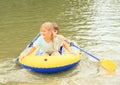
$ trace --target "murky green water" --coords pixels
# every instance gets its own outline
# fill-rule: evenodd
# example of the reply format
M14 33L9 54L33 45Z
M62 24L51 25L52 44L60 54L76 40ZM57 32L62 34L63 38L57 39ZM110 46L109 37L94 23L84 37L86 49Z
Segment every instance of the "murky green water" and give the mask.
M48 0L0 0L0 56L0 85L119 85L120 83L120 51L119 53L120 47L120 11L120 1L118 0ZM40 74L27 71L27 70L23 69L16 65L13 61L34 37L38 33L40 25L46 21L53 21L58 23L60 28L60 33L68 38L77 42L79 46L81 46L95 55L98 56L103 59L110 59L117 63L116 75L107 77L101 76L101 74L105 72L104 71L96 61L92 58L83 53L83 57L80 64L75 67L67 71L61 73L49 75Z

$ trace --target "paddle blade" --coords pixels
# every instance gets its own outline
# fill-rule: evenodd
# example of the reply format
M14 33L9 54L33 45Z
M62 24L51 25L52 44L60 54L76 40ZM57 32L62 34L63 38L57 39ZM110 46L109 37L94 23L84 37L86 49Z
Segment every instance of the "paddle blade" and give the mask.
M111 60L100 60L100 63L103 68L109 71L115 71L117 65L116 64L116 63Z

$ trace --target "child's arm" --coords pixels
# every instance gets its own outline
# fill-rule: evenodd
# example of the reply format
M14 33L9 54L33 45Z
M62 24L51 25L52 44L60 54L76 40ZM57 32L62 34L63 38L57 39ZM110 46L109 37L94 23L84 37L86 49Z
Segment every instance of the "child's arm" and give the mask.
M30 48L26 54L21 56L20 55L20 60L21 60L25 57L29 55L33 52L35 52L33 51L37 48L33 47L31 48Z
M70 50L69 44L68 43L64 41L63 44L64 48L70 53L76 55L77 55L77 54Z
M33 44L33 46L29 49L25 55L20 56L21 61L24 57L25 57L29 55L36 50L37 46L39 46L41 41L41 37L42 39L41 35Z
M56 35L62 42L63 45L68 52L70 52L69 45L67 42L64 41L68 39L66 38L62 35Z
M77 55L77 54L70 50L70 48L69 44L65 41L69 39L66 38L62 35L57 35L63 42L63 46L68 52L73 54L76 55Z
M64 41L63 42L63 46L68 52L72 52L71 51L69 47L69 44Z
M62 35L56 35L59 39L63 41L67 40L67 38L66 38Z
M33 47L29 50L28 51L25 56L27 56L31 54L33 52L35 52L33 51L37 48L35 47Z

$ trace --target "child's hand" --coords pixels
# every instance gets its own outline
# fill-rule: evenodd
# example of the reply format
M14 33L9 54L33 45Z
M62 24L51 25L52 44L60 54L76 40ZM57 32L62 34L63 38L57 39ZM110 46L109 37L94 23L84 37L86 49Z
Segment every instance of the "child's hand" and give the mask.
M22 59L23 59L27 56L23 55L19 57L19 60L22 61Z

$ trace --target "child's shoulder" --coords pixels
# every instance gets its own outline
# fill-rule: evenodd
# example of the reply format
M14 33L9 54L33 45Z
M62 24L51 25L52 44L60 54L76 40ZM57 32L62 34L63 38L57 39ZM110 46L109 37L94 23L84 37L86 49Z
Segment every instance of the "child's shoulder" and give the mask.
M63 40L67 39L62 35L58 34L60 35L57 35L58 38L62 40Z
M56 35L59 37L63 37L65 36L58 34L60 35Z

